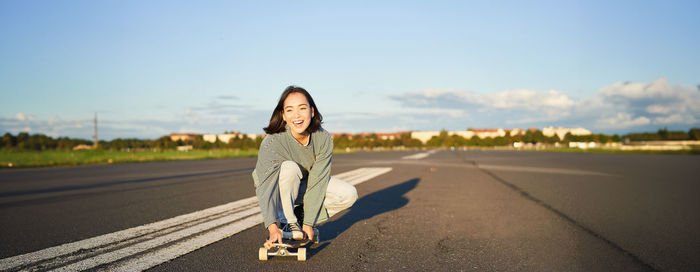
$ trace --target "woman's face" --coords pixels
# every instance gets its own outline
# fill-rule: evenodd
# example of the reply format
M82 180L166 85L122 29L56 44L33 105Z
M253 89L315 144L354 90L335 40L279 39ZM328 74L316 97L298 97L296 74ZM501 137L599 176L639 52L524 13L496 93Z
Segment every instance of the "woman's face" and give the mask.
M291 129L293 136L298 139L308 134L306 130L310 124L311 119L314 115L313 109L311 107L304 94L300 93L290 93L284 101L283 112L283 120L288 124Z

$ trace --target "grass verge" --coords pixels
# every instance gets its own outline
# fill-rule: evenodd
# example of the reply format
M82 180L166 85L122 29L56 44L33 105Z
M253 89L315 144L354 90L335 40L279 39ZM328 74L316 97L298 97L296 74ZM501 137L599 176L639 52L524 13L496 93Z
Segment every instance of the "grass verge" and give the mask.
M249 157L257 155L257 150L202 150L180 151L171 150L161 151L130 151L92 150L64 150L30 151L0 150L0 168L18 168L35 167L58 166L68 166L119 163L156 161L209 159L220 158Z
M695 155L700 155L700 148L696 147L690 149L684 150L625 150L605 148L590 148L586 149L572 148L557 148L551 147L553 148L529 149L517 149L521 151L546 152L557 152L580 153L588 153L611 154L672 154Z

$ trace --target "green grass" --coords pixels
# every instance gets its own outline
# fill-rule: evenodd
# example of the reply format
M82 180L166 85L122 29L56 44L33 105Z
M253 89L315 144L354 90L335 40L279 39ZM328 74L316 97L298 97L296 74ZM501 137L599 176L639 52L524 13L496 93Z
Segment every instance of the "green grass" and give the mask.
M14 168L56 166L70 166L98 164L137 162L177 160L188 160L243 157L257 156L257 150L202 150L180 151L169 150L165 151L135 151L131 152L125 151L95 150L64 150L30 151L0 150L0 168Z
M131 152L123 151L97 150L62 150L32 151L0 150L0 168L24 168L31 167L66 166L137 162L181 160L190 160L224 158L247 157L257 156L257 150L202 150L180 151L169 150L165 151L135 151ZM567 148L520 149L520 151L555 152L594 153L619 154L700 154L700 147L694 147L690 150L672 151L628 150L623 150L596 148L587 149ZM351 153L357 150L336 149L333 153ZM496 148L485 148L496 150Z

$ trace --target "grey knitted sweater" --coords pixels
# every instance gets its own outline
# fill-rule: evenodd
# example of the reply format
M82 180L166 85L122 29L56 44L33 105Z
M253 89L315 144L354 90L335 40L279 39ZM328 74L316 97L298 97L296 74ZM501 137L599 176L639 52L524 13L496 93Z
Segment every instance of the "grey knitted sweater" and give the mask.
M282 162L290 160L295 162L303 167L308 171L307 188L303 198L304 208L304 215L303 224L313 226L328 219L328 214L324 205L325 195L330 177L333 146L332 136L322 128L311 134L309 142L305 147L292 136L288 125L285 132L266 135L261 144L255 169L252 174L257 196L264 220L264 227L279 221L275 207L280 200L279 189L277 180Z

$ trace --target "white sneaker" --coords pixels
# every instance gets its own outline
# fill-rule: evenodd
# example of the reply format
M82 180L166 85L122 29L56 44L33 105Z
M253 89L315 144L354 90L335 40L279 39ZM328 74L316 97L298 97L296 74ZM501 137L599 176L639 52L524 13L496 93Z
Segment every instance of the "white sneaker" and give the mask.
M304 238L304 234L298 223L287 223L289 224L285 224L282 228L283 233L283 237L284 239L303 240Z

